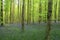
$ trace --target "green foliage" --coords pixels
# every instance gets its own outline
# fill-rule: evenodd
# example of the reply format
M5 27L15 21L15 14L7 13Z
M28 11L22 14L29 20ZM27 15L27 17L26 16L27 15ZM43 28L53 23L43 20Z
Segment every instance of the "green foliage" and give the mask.
M30 25L26 26L25 30L26 31L22 33L20 29L20 27L15 26L11 26L11 25L7 27L1 27L0 30L0 40L44 40L45 36L46 24L38 24L34 25ZM54 23L53 25L52 23L51 29L52 27L50 34L50 40L60 40L60 28L59 30L60 26L60 25L56 23Z
M32 15L31 18L33 18L33 12L34 12L34 20L35 22L38 22L39 19L39 15L41 15L41 20L44 21L47 19L47 11L48 11L48 0L34 0L34 5L33 5L33 0L31 0L31 8L29 10L31 10L31 14ZM22 3L24 1L20 0L20 5L19 6L20 8L19 9L20 12L18 13L18 0L14 0L15 2L14 2L14 6L15 6L13 15L14 14L14 22L17 22L19 20L21 21L21 13L22 13ZM58 20L59 18L58 18L59 7L60 5L59 5L59 0L53 0L53 5L52 5L52 17L51 20ZM8 23L10 20L9 18L10 18L10 7L11 6L10 3L11 3L11 0L4 0L3 4L4 3L4 21L6 17L8 19ZM27 8L28 0L25 0L25 6L24 7L25 7L25 13L24 14L26 15L24 17L25 17L25 21L27 21L27 9L28 7ZM41 9L40 9L41 10L41 13L39 14L39 5L41 1ZM57 1L57 7L56 7L57 9L55 9L55 6ZM56 18L55 18L55 11L56 11ZM1 2L0 2L0 6L1 6ZM34 7L34 11L33 11L33 7ZM30 20L33 21L33 19ZM18 16L20 17L18 18ZM12 18L13 18L13 17ZM20 18L20 19L19 18Z

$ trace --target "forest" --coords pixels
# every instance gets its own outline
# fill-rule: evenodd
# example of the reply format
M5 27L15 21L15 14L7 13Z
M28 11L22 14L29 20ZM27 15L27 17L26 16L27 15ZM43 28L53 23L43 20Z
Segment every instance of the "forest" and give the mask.
M60 40L60 0L0 0L0 40Z

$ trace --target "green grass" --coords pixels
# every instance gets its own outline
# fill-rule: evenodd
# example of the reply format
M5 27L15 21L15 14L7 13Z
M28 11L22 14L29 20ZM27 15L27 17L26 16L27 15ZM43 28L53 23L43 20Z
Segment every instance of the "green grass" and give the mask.
M45 36L46 25L40 24L42 25L31 25L25 26L25 31L23 32L21 32L21 28L16 26L16 27L11 26L10 28L10 26L6 27L0 27L0 40L44 40ZM59 30L60 26L59 28L60 25L59 25L55 24L57 25L52 25L51 29L52 28L50 35L50 40L60 40L60 28Z

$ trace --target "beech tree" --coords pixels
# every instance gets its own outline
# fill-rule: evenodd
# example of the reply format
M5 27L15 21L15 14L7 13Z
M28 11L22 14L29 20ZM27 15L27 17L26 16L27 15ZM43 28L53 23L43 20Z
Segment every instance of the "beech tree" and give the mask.
M31 22L31 0L28 0L27 9L27 24L30 24Z
M58 21L60 21L60 0L59 0L59 4L58 15Z
M57 11L56 12L57 8L57 0L54 7L55 7L55 22L56 24L57 15L56 17Z
M34 24L34 0L33 1L33 9L32 18L33 22L32 20L33 24Z
M4 6L5 18L5 24L8 24L9 18L9 14L8 16L9 12L9 0L8 0L4 1L5 6L4 4Z
M0 0L1 2L1 7L0 11L1 9L0 14L0 18L1 24L0 25L3 26L4 25L3 22L3 0Z
M18 24L20 21L20 11L21 13L20 8L20 0L18 0Z
M45 1L45 24L47 20L47 1Z
M11 18L11 11L12 7L11 9L12 3L11 2L13 1L10 0L10 24L12 19Z
M41 21L41 11L42 13L41 4L41 0L40 0L39 5L39 25Z
M47 19L47 27L45 40L49 40L50 36L51 26L51 21L52 9L52 1L54 0L48 0L48 8Z
M13 23L14 21L14 17L15 7L14 0L11 0L10 5L10 23Z
M28 0L27 5L27 25L29 22L29 0Z
M24 15L25 11L24 8L25 4L25 0L23 0L22 9L22 31L24 31Z

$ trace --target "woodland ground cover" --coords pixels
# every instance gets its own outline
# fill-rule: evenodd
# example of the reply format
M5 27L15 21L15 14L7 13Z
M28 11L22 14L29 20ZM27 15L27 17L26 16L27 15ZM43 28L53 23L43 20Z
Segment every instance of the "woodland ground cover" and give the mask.
M21 26L18 24L9 24L9 25L4 27L0 27L0 40L44 40L45 39L46 29L46 25L47 27L46 23L42 23L40 24L33 24L25 25L25 31L23 32L21 32ZM60 28L59 30L60 26L59 23L52 23L51 28L50 36L50 40L60 40ZM20 27L19 28L19 26L20 26Z

